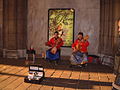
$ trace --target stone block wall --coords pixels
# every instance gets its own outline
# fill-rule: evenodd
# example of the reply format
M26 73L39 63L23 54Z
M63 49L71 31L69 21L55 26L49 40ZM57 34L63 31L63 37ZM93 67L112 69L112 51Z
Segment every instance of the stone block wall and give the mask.
M3 28L2 28L3 30L0 29L0 31L3 31L1 32L0 33L0 34L2 38L0 38L0 48L2 49L3 55L1 56L8 58L15 58L24 57L25 52L24 54L23 51L24 53L26 49L26 45L27 31L27 26L26 28L27 21L26 23L27 19L27 0L3 0L2 7L3 7L2 15L2 19L0 16L0 20L4 19L3 20L3 25L2 23ZM2 0L0 0L1 2ZM22 55L21 53L22 51Z
M81 31L86 35L87 34L90 36L89 41L90 42L89 51L90 54L98 54L99 37L100 21L100 0L33 0L28 0L28 22L27 33L28 37L27 39L28 43L28 47L30 47L30 45L34 45L33 46L37 51L38 55L39 54L47 49L47 47L43 44L47 41L48 23L48 9L53 8L74 8L75 10L75 19L74 36L75 40L77 35L77 34L80 30ZM68 56L71 55L71 48L63 47L62 50L62 55Z
M3 52L2 53L3 49L2 51L3 43L3 34L2 36L3 28L3 0L0 0L0 56L2 56Z

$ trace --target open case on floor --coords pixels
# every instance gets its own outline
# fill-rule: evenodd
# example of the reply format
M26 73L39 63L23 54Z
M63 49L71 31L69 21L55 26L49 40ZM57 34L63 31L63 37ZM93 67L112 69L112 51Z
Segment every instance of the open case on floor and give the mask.
M30 65L29 68L28 77L27 75L24 79L24 82L31 83L40 83L43 79L45 75L44 70L44 68L40 65Z

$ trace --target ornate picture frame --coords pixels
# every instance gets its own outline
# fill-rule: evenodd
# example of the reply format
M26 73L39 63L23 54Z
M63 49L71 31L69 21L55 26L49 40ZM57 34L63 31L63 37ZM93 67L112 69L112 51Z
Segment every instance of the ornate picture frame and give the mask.
M72 8L51 8L53 9L49 9L48 12L48 40L52 37L53 37L55 31L58 31L59 32L59 36L63 39L64 43L63 47L71 47L72 44L74 40L74 28L75 10Z

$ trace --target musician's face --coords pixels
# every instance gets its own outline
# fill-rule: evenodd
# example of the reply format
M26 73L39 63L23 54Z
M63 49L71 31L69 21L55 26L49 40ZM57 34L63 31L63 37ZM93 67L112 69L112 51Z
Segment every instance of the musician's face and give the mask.
M118 32L120 32L120 19L118 22Z
M78 39L82 40L83 37L80 33L78 36Z
M58 37L58 33L55 33L54 36L56 39Z

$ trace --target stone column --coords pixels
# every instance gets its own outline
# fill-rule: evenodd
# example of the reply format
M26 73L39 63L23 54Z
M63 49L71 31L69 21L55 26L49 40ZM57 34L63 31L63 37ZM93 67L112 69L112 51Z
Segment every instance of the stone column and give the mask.
M3 29L3 0L0 0L0 57L1 57L3 53L2 54L3 43L3 39L2 35Z
M26 49L27 45L26 47L27 33L27 0L17 0L17 43L18 57L20 58L25 57Z
M113 55L114 54L113 49L114 49L113 46L113 42L114 42L113 38L114 34L113 25L113 18L112 20L113 16L113 8L112 10L113 6L113 0L101 0L101 4L100 7L101 5L100 16L100 42L99 49L99 53L109 55Z
M120 17L120 10L119 12L120 8L120 0L114 0L113 4L114 2L113 11L114 11L113 14L114 12L113 19L114 27L113 27L115 35L114 36L114 42L115 46L114 44L115 48L114 46L115 49L115 53L116 52L119 46L120 46L118 42L119 42L118 29L118 20Z
M114 22L114 28L115 34L114 38L115 44L115 48L114 46L115 50L115 56L114 67L114 71L116 75L115 81L114 81L112 85L113 85L113 89L111 90L119 90L120 86L120 37L118 33L118 29L120 29L120 25L118 23L118 19L120 19L120 11L119 13L120 7L120 0L114 0L114 4L113 9L114 13L113 22L114 20L113 24Z
M16 49L17 51L17 47L16 40L17 42L16 31L16 16L17 18L16 9L17 11L16 6L17 8L16 4L16 0L5 0L3 1L4 7L4 25L3 38L4 36L3 41L4 46L3 49L3 56L5 57L9 57L7 58L12 57L17 58L17 52Z
M26 0L4 0L3 2L4 10L4 14L3 12L4 18L4 25L3 29L4 27L3 35L4 39L3 37L3 56L9 58L14 58L23 57L25 56L21 56L21 52L22 53L26 50L24 50L26 47L26 22L27 18L26 15L27 17L26 11L27 13L27 7ZM24 55L23 53L22 55Z

